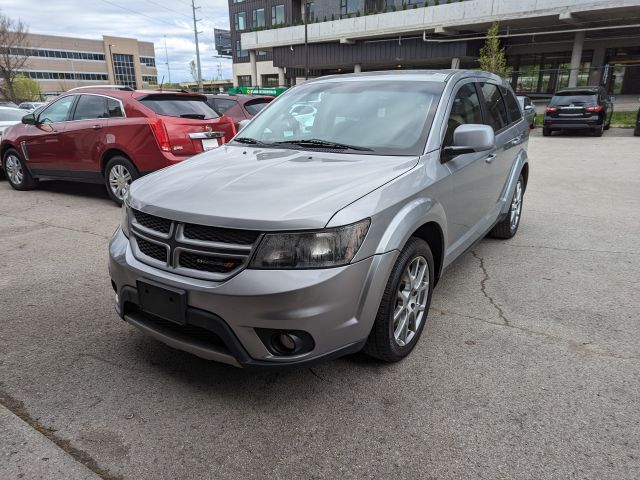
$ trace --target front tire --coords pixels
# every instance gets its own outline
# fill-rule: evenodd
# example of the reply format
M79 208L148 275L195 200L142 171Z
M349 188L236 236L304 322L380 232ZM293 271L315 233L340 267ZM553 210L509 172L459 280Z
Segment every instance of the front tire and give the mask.
M502 221L496 224L490 232L489 235L495 238L502 239L511 239L517 232L521 217L524 192L524 180L522 174L521 174L518 179L514 192L508 214Z
M122 205L123 200L127 193L131 182L140 177L140 173L127 157L117 155L111 158L106 165L104 175L106 189L111 199L118 205Z
M3 160L3 169L8 182L16 190L22 191L31 190L37 187L39 179L33 178L23 161L19 153L14 149L9 149L5 154Z
M363 351L368 355L387 362L397 362L406 357L416 345L424 328L430 305L434 281L434 265L433 256L429 246L423 239L411 237L401 252L390 274L373 327L370 333Z
M551 130L549 128L543 127L542 134L546 137L551 136Z

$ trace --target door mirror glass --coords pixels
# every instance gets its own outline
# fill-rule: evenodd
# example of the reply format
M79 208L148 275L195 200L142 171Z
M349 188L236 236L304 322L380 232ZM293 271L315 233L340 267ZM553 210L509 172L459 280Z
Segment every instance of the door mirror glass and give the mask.
M465 124L456 128L453 134L453 146L445 147L444 152L447 156L452 156L470 153L486 151L495 148L495 133L491 126L479 124Z
M529 111L533 109L533 106L531 105L527 105L526 107L525 105L525 110Z
M23 124L34 125L36 124L36 122L34 114L30 113L22 117L22 120L21 120Z

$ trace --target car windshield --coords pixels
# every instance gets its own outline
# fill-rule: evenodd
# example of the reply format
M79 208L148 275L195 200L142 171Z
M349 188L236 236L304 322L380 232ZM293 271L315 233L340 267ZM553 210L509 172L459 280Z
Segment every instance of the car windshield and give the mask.
M20 122L23 117L27 114L22 110L18 109L6 109L0 108L0 121L11 121Z
M404 80L398 81L364 79L358 80L311 82L294 88L276 100L249 124L237 137L236 141L247 143L258 143L262 146L287 146L291 143L291 148L330 149L345 151L353 150L366 154L399 155L417 155L422 154L438 100L443 88L443 83Z
M209 119L218 118L218 114L210 107L204 98L203 99L184 96L158 95L153 95L140 99L141 103L152 110L157 114L165 116L198 119Z
M581 105L592 105L597 103L597 95L587 94L576 94L568 93L566 94L557 94L551 99L550 105L556 106Z

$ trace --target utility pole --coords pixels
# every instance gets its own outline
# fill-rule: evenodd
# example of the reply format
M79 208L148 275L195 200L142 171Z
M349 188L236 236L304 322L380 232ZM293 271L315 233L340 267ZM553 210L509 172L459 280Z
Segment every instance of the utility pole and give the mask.
M193 17L194 31L196 50L197 73L198 79L198 90L201 94L203 90L201 66L199 48L198 36L197 23L200 19L196 19L196 10L201 7L195 7L195 0L191 0L192 6Z
M164 43L165 49L166 65L168 73L168 80L170 86L171 84L171 79L170 66L168 56L167 43L166 39L166 35L164 35Z

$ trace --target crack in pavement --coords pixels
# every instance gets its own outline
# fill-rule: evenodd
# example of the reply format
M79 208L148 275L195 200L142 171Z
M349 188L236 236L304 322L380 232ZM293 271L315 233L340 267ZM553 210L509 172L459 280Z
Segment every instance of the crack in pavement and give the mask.
M433 308L431 310L444 316L449 315L453 315L469 319L480 321L487 324L501 327L505 327L517 330L531 336L543 337L545 339L559 343L564 343L568 344L570 349L583 353L603 357L630 360L640 360L640 356L636 355L625 355L592 348L588 346L589 344L566 339L562 337L520 326L510 324L500 323L479 317L467 315L462 313Z
M480 266L484 276L480 283L481 290L484 296L488 299L490 303L498 313L499 318L503 321L503 325L510 326L509 320L506 317L502 309L494 300L492 296L490 296L486 290L486 282L490 279L484 263L484 259L482 257L478 256L476 252L472 250L471 252L474 257L479 260Z
M107 236L86 230L82 230L69 227L62 226L40 221L32 220L27 218L14 216L1 213L0 212L0 216L13 219L18 220L29 222L43 226L71 231L78 233L83 233L109 240L111 236Z
M614 251L605 250L585 249L574 249L558 247L554 247L542 245L521 245L509 243L503 244L508 247L525 248L543 249L547 249L559 251L578 252L603 253L613 254L636 255L640 255L640 252Z
M4 391L0 391L0 404L6 408L34 429L43 435L75 460L85 466L101 478L105 480L121 480L122 477L111 474L105 469L99 466L96 460L85 451L73 446L69 441L56 435L54 430L45 426L31 416L26 410L23 403L15 399Z

